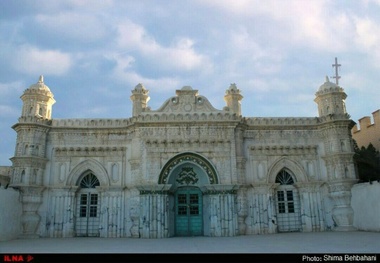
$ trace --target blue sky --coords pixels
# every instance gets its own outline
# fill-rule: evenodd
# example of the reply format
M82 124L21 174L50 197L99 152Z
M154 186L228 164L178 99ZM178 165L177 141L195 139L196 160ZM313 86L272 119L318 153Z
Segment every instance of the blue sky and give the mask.
M175 94L175 90L189 85L208 98L215 108L221 109L225 106L224 91L234 82L243 93L242 115L256 117L285 117L289 116L310 117L317 116L317 106L314 101L315 93L327 76L334 76L333 62L336 56L341 64L340 83L348 95L346 101L347 111L355 122L380 108L379 96L380 70L380 0L294 1L228 0L156 1L68 0L45 0L27 1L5 0L0 2L0 165L11 165L9 158L13 156L17 133L10 127L18 121L22 105L20 97L25 89L38 81L39 75L44 75L45 84L51 89L57 102L53 107L53 118L130 118L132 108L130 98L131 90L140 82L150 91L149 106L154 110L160 107L165 100Z

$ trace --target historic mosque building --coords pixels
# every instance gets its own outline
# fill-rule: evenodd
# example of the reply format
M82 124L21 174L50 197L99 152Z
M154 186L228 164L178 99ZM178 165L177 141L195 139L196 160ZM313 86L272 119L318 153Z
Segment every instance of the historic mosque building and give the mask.
M215 109L207 98L188 86L179 89L156 110L148 108L149 92L141 83L134 88L130 97L133 109L133 117L121 119L54 119L52 112L55 101L52 91L45 85L42 75L38 82L25 90L21 97L23 104L21 116L13 128L18 133L12 164L9 187L19 190L22 207L22 237L69 237L82 236L148 238L165 238L175 236L230 236L299 231L353 230L353 211L350 204L351 188L357 180L353 158L353 147L351 129L355 124L347 113L345 105L346 94L342 87L326 79L315 94L319 117L245 117L241 115L241 103L243 96L234 83L225 91L224 98L226 105L223 109Z

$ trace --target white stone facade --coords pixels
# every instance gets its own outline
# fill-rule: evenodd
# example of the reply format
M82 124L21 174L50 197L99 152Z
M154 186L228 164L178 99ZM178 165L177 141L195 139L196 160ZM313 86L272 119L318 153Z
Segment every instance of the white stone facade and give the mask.
M266 118L241 116L240 104L243 97L234 83L228 88L224 97L227 105L222 110L215 109L206 98L190 87L186 86L180 89L157 110L148 108L149 92L141 83L132 90L133 117L124 119L52 119L53 94L40 77L40 81L26 90L22 96L24 106L18 123L13 126L17 134L15 157L11 158L13 164L10 187L19 190L23 209L21 220L23 237L63 237L86 236L148 238L201 235L208 236L229 236L297 231L353 230L353 212L350 202L352 185L357 181L353 160L353 145L350 131L354 123L346 112L344 101L346 95L342 88L327 80L315 94L320 116L309 118Z

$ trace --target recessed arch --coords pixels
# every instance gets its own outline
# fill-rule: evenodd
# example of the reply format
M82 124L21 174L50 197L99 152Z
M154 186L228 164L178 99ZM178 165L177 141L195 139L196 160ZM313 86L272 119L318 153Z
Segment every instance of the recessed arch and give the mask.
M101 185L98 179L91 170L89 170L83 174L79 179L76 185L80 187L81 188L94 188Z
M67 187L68 186L76 186L80 179L87 172L91 170L94 174L98 179L101 186L109 186L110 184L109 176L106 170L101 163L97 161L92 159L88 159L78 164L70 173L66 182Z
M289 170L285 168L278 173L276 177L276 181L275 182L280 184L281 185L293 185L295 182L295 180L293 176Z
M191 163L196 165L200 167L204 170L208 177L210 184L219 184L217 173L215 167L204 157L199 154L191 152L185 152L177 155L173 157L165 164L160 173L158 183L161 184L167 184L168 182L169 176L174 168L181 164L187 163Z
M293 179L298 182L306 182L308 181L307 176L307 174L303 167L298 163L286 157L281 157L281 158L274 162L270 168L269 169L268 177L267 182L270 183L274 183L278 174L281 170L285 169L290 172L290 174L294 177Z

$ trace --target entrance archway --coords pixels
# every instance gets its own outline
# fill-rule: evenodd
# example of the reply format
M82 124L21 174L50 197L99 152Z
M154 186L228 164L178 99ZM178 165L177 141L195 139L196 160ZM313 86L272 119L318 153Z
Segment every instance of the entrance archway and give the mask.
M294 180L289 171L283 168L277 175L276 179L276 183L280 184L276 190L276 201L277 223L279 232L292 232L301 231L302 227L301 223L300 208L300 202L298 192L294 185Z
M195 187L181 187L176 190L175 196L175 236L198 236L203 235L203 208L202 193L199 188Z
M204 224L205 220L209 220L209 210L205 204L210 198L209 193L204 196L202 190L204 186L209 186L218 183L218 178L214 166L204 157L195 153L187 152L176 155L166 163L161 171L159 179L159 184L167 184L171 185L169 200L169 222L170 236L200 236L210 232L210 224Z
M98 237L100 234L99 230L100 214L100 200L96 187L100 185L98 178L90 171L89 171L82 175L82 178L79 183L80 190L78 192L76 198L77 199L76 206L76 217L75 228L76 236L89 237Z

